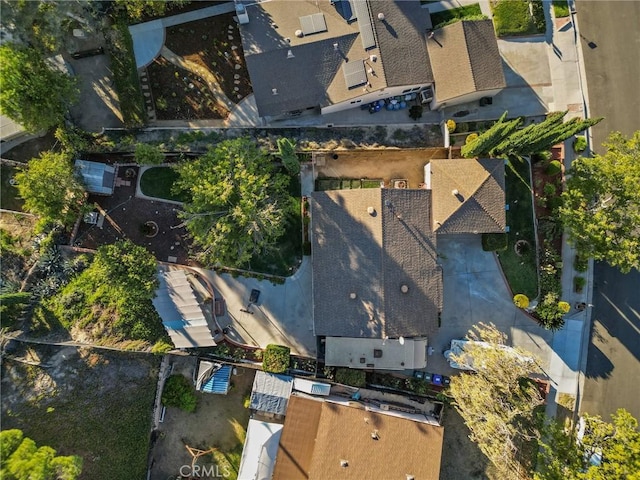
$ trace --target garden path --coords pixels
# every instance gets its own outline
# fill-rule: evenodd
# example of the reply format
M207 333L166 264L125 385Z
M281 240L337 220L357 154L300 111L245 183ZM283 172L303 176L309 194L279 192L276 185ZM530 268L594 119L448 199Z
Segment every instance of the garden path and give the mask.
M214 75L210 71L203 67L176 54L165 46L163 46L160 51L160 55L173 64L190 72L200 77L204 80L215 97L217 102L229 112L233 110L236 104L227 97Z

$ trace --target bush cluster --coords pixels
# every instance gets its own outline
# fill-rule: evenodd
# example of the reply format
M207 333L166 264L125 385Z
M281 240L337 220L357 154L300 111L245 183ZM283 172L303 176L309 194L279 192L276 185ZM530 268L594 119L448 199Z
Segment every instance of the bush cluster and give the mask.
M283 373L288 370L290 362L290 348L285 346L269 344L264 352L263 359L263 371L271 373Z
M355 387L366 387L366 374L363 370L359 370L346 368L340 368L336 370L335 381L342 384L349 385Z
M190 412L194 412L197 404L197 398L195 393L195 389L187 377L180 374L174 374L167 379L164 386L162 396L162 402L165 406L176 407L185 411Z

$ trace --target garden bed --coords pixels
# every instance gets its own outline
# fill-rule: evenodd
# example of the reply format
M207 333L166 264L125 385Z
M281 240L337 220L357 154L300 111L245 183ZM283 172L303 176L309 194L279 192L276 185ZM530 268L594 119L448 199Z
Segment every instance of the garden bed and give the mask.
M19 196L18 190L14 184L12 183L16 173L18 173L18 168L3 164L2 163L0 173L1 184L0 187L0 208L8 210L21 211L24 204L24 201Z
M315 191L323 191L334 190L349 189L372 188L380 188L384 183L382 179L356 179L334 178L330 178L317 178L315 182Z
M226 108L218 102L204 80L188 71L174 65L162 57L158 57L147 68L153 97L155 102L156 118L160 120L178 119L182 120L223 119L228 115Z
M511 158L508 163L505 176L506 190L506 199L509 209L506 213L506 218L509 229L507 236L507 249L497 254L503 271L511 289L514 294L521 293L532 299L538 296L538 281L536 251L537 247L533 221L533 211L529 164L524 160ZM516 250L516 243L522 240L526 241L529 245Z
M167 28L165 46L176 54L207 69L213 74L224 93L231 101L237 103L252 92L249 76L245 63L237 24L233 19L233 13L215 16ZM184 120L199 119L223 119L229 114L217 100L204 81L195 75L171 64L160 56L147 69L150 79L158 119L180 119Z

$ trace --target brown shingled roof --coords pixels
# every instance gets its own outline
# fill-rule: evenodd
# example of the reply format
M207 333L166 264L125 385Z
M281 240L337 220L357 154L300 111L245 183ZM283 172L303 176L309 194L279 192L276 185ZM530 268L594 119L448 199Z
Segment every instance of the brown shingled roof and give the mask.
M506 222L505 201L504 159L454 159L452 160L431 160L431 167L433 198L433 209L432 218L434 231L439 234L454 233L499 233L505 231Z
M393 479L406 480L410 475L417 480L437 480L439 476L444 428L386 414L372 412L356 407L341 405L329 402L320 402L295 396L291 400L281 439L273 476L274 480L307 479ZM315 420L319 404L321 411L317 424Z
M460 21L435 30L433 38L427 42L428 51L432 69L434 74L436 87L435 92L436 100L441 103L474 92L504 88L506 83L502 66L502 62L496 39L492 20L479 20L477 21Z
M324 402L297 396L291 396L281 437L272 479L299 480L305 480L309 478L308 474L315 445L316 434Z
M436 238L431 229L431 190L377 189L360 189L319 192L313 192L311 204L312 213L314 326L316 335L370 338L431 336L437 331L437 319L442 303L442 275L436 261ZM368 214L368 207L373 207L373 214Z

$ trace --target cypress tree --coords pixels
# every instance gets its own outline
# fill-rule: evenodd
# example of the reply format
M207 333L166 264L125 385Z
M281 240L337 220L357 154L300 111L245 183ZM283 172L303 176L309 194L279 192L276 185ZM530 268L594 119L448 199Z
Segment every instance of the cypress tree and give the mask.
M536 124L532 124L514 133L499 144L495 149L496 152L503 153L514 153L518 151L524 146L531 143L545 133L554 128L562 122L562 118L566 115L566 111L562 112L553 112L549 114L543 122Z
M520 118L505 122L507 112L505 112L495 124L469 144L462 147L461 151L462 155L466 158L485 156L489 154L497 144L504 140L505 138L519 127L522 121Z

